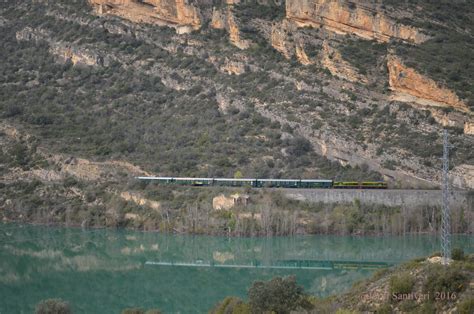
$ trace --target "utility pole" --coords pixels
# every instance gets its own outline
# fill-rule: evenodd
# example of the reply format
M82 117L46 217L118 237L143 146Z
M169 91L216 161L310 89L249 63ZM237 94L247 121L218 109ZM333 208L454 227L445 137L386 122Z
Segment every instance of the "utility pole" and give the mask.
M449 206L449 180L448 176L449 168L449 153L450 145L448 139L448 131L444 128L443 135L443 163L442 186L442 195L443 205L442 216L441 239L441 245L443 257L443 264L447 265L451 257L451 229L450 218L451 214Z

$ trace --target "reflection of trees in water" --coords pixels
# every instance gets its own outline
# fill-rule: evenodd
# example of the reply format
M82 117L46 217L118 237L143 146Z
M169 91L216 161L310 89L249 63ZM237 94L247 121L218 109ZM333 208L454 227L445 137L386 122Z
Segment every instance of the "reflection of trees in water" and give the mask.
M87 261L78 262L77 256L90 256L97 260L96 265L108 264L112 265L136 263L152 260L190 262L198 260L212 261L214 256L233 256L232 263L247 263L257 260L265 265L277 260L294 259L376 261L400 261L430 253L438 248L438 239L432 236L388 237L347 237L325 236L270 237L252 238L232 238L205 236L190 236L134 232L122 230L84 230L72 228L50 228L43 226L0 225L2 244L13 246L19 250L31 251L30 258L40 258L39 254L48 254L47 252L61 252L61 257L49 256L53 259L64 262L69 259L74 267L83 268ZM468 237L464 237L466 243L470 241Z
M108 312L125 308L118 301L152 307L158 298L164 304L162 308L170 312L191 312L197 305L204 311L228 295L239 295L244 297L253 280L267 280L274 277L296 274L298 282L306 287L311 294L324 296L347 288L355 281L367 276L370 272L359 270L304 270L236 269L169 267L144 267L144 262L149 260L192 261L199 259L210 262L215 255L225 263L244 264L257 260L265 264L277 260L289 259L378 260L402 258L406 259L427 253L438 247L437 240L432 237L389 237L385 238L314 236L259 238L232 238L200 236L167 235L116 230L89 230L28 226L0 225L0 295L9 294L7 299L19 306L38 303L34 296L44 290L48 293L66 293L65 298L83 306L83 312L101 309ZM463 237L467 253L473 250L474 237ZM22 288L23 295L15 296L13 286ZM32 312L25 308L24 312Z
M357 271L350 271L342 270L338 271L332 270L334 271L329 271L319 272L318 275L313 278L307 290L310 294L318 296L325 296L339 293L349 289L350 287L347 283L351 283L367 278L371 271L365 271L361 270Z

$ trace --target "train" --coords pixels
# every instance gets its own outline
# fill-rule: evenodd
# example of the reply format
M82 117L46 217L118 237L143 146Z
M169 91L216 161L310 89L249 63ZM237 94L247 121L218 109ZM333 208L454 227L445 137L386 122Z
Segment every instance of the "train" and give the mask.
M356 189L387 189L387 183L382 181L364 182L359 182L355 181L351 182L343 181L324 180L312 179L268 179L246 178L205 178L171 177L145 177L141 176L135 178L139 180L155 182L159 184L170 185L197 186L216 186L239 187L266 188L313 188Z

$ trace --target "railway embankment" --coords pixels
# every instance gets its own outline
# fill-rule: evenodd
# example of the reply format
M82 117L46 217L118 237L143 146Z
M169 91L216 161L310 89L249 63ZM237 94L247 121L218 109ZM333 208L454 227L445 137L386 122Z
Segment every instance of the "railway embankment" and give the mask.
M442 191L440 190L380 190L346 189L284 189L285 196L291 199L302 201L327 204L340 203L352 203L357 200L362 204L366 204L392 206L418 207L423 206L436 207L442 205ZM452 208L460 209L461 208L474 210L474 193L470 191L454 190L450 192L449 202Z

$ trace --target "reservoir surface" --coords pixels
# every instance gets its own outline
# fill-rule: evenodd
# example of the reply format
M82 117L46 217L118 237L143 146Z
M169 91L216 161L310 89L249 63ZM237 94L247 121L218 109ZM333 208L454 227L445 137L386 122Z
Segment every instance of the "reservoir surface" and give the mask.
M62 298L70 303L74 313L119 313L126 308L136 307L161 309L165 313L205 313L226 296L235 296L246 298L247 290L255 280L267 280L277 276L295 275L299 284L303 285L308 293L318 296L325 296L349 289L354 282L369 277L374 269L349 267L318 269L266 267L273 265L288 265L287 261L321 261L323 265L327 262L370 262L396 264L440 250L439 238L433 235L376 237L306 236L262 238L233 238L209 236L170 235L122 230L85 230L70 228L6 224L0 224L0 313L33 313L35 305L42 300L50 298ZM474 252L474 236L453 236L453 246L461 247L467 252Z

